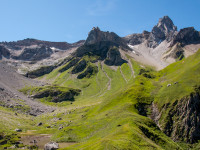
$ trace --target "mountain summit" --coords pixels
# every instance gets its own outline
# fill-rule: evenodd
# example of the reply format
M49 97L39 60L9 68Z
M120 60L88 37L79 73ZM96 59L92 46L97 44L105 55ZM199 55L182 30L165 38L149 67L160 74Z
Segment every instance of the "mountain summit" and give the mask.
M84 45L78 48L75 54L77 57L81 57L85 55L90 55L99 57L99 60L103 60L107 59L108 60L104 62L109 62L108 65L120 65L126 61L122 59L120 54L119 49L126 50L131 49L127 46L127 42L122 38L113 32L105 32L100 30L99 27L94 27L89 33Z
M89 33L84 45L88 45L95 44L102 42L109 42L114 44L112 45L126 47L127 49L126 42L124 40L115 33L113 32L107 32L109 31L105 32L101 31L99 27L93 27L91 31Z
M158 46L161 42L165 40L170 41L171 41L173 37L177 30L177 28L173 23L171 19L167 16L162 17L164 18L160 18L158 24L155 26L153 28L151 32L147 42L147 46L150 47L154 48Z
M132 34L125 37L124 38L128 43L129 44L133 45L137 45L142 43L145 42L147 46L147 47L154 48L158 46L162 41L167 40L168 42L172 40L175 34L177 34L177 28L174 24L172 20L167 16L162 17L164 18L160 18L157 24L158 25L155 25L151 31L151 32L146 31L142 31L144 32L140 34Z

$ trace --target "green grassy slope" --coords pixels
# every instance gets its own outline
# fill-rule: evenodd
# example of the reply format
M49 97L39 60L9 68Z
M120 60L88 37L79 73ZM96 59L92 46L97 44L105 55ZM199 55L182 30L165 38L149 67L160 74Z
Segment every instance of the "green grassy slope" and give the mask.
M74 88L78 88L82 90L82 94L77 97L73 105L66 105L65 109L61 108L55 115L63 119L53 123L50 122L54 116L41 116L39 119L43 120L45 126L55 126L55 128L47 129L50 133L62 126L64 129L59 130L53 135L52 139L59 142L76 142L78 143L65 149L142 149L175 149L180 147L160 131L158 127L154 124L152 120L147 117L140 115L137 109L141 103L146 104L150 104L153 100L150 92L155 88L151 81L152 79L147 78L142 75L138 75L141 68L139 64L132 60L132 65L135 72L136 78L133 78L130 66L128 64L124 64L120 67L113 69L103 64L98 63L98 68L99 72L91 78L85 78L80 80L76 79L73 75L69 74L70 70L68 70L60 74L57 69L43 78L50 79L55 84ZM42 126L38 132L46 132Z
M172 103L176 100L188 95L193 92L194 92L194 87L199 86L200 84L200 60L199 62L200 56L200 51L197 52L197 53L187 58L172 64L167 67L158 73L162 77L159 79L159 83L160 81L162 87L159 89L157 97L155 101L158 105L160 109L165 103ZM171 84L171 87L167 87L168 84ZM175 82L179 82L176 85Z
M1 120L4 121L0 124L3 128L3 122L6 122L5 126L13 130L15 126L12 126L13 121L24 125L20 126L24 131L29 130L36 130L35 134L52 134L52 140L59 142L74 142L75 144L64 149L93 149L91 150L98 149L135 149L183 149L188 145L182 145L180 146L174 142L162 132L150 118L140 114L151 114L151 110L146 108L153 102L157 105L160 111L165 103L173 104L175 100L179 99L189 94L194 91L194 87L199 86L200 70L199 57L200 59L200 51L194 55L173 64L158 72L154 71L148 67L141 67L139 63L138 63L131 59L131 64L134 71L134 79L131 69L130 64L124 64L120 67L110 67L100 62L90 64L98 67L98 73L94 74L89 78L77 79L75 75L70 73L72 69L67 70L62 73L58 71L64 66L59 67L49 74L42 77L40 79L50 82L57 87L62 86L60 87L79 89L81 90L80 95L76 96L74 103L68 102L55 103L49 102L45 104L49 104L59 106L59 109L54 112L36 117L34 119L20 115L15 118L13 114L8 115L6 118L11 118L11 120ZM12 113L13 111L0 109L6 114ZM42 122L42 126L37 126L37 122ZM167 87L168 83L172 86ZM162 118L165 118L164 112ZM21 123L23 119L25 123ZM178 82L177 85L173 83Z

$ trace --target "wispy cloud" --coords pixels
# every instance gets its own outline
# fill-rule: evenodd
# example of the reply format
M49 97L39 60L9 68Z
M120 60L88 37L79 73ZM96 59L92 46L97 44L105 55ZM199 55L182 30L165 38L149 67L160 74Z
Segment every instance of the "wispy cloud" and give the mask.
M91 5L87 7L87 11L88 15L95 16L100 16L105 15L112 11L112 9L113 11L116 5L114 4L116 4L116 0L95 0Z

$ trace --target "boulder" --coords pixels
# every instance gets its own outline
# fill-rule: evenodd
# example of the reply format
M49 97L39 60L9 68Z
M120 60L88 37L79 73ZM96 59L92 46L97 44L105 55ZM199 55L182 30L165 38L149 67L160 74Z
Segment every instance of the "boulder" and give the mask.
M37 125L38 126L40 126L44 123L41 122L40 121Z
M55 142L50 142L46 144L45 143L44 150L57 150L59 148L59 144Z
M16 132L22 132L22 129L15 129Z

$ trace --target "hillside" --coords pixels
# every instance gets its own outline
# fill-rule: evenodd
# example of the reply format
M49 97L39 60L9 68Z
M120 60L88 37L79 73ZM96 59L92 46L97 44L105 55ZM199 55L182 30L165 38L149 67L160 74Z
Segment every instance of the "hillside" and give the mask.
M30 39L14 42L4 42L0 43L0 52L1 56L0 69L0 112L1 116L0 123L0 149L43 149L45 144L51 141L57 142L61 149L86 149L84 150L93 149L134 149L165 149L169 150L174 149L200 149L200 131L199 124L200 114L199 110L200 100L200 33L193 28L185 28L178 31L176 27L168 16L164 16L153 28L151 32L145 31L140 34L132 34L123 38L112 32L101 31L97 26L90 31L86 40L71 44L64 42L50 42Z

